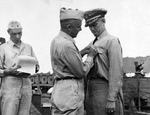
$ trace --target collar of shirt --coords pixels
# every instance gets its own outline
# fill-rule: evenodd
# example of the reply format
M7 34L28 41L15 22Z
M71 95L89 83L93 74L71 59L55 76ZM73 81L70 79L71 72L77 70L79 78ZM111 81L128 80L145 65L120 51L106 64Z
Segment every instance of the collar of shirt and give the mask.
M75 45L75 40L69 35L62 31L60 31L59 34L61 36L68 40L73 42Z
M98 41L99 40L108 34L107 30L106 30L98 37Z
M21 41L20 48L17 46L19 45L17 45L10 39L7 43L13 48L14 47L18 47L16 48L21 49L24 47L24 43L22 42Z

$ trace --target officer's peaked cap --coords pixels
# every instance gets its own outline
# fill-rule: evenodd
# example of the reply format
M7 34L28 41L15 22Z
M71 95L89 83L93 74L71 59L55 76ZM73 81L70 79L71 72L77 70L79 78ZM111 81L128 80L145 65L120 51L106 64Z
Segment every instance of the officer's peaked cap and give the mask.
M96 21L99 19L97 18L100 18L105 17L105 16L107 12L108 11L102 8L98 8L96 9L95 9L87 11L84 12L85 26L86 27L92 24Z

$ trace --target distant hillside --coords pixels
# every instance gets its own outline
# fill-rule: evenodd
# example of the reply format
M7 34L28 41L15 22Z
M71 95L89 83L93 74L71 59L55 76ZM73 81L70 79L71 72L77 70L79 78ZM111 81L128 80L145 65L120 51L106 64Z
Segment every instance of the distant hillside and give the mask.
M123 69L125 73L135 73L135 64L133 63L138 62L138 64L142 64L144 61L143 67L143 69L144 67L143 72L150 73L150 56L142 57L140 56L135 58L131 57L124 57L123 60Z

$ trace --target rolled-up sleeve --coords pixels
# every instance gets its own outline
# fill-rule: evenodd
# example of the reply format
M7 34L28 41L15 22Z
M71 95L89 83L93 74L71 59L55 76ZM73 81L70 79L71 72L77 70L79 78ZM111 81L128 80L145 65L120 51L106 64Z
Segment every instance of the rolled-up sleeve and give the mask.
M36 58L37 62L37 65L39 65L39 63L37 58L34 52L32 46L31 49L31 56L35 58Z

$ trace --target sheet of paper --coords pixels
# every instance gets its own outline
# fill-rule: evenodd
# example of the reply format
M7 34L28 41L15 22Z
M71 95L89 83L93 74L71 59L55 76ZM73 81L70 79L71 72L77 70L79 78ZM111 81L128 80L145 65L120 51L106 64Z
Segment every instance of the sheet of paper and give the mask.
M18 71L32 74L36 73L35 72L35 70L37 62L36 58L28 56L18 56L18 61L17 65L20 65L22 67L18 69L16 70Z

